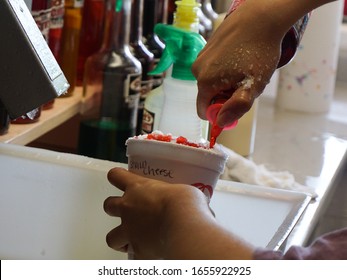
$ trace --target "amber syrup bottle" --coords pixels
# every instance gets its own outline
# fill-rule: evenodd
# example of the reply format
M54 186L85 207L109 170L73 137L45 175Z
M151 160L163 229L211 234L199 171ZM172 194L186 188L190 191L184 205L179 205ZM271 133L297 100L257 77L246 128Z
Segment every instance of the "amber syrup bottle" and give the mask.
M105 0L84 0L82 15L82 22L80 38L79 47L77 67L77 86L82 86L83 82L85 63L87 58L95 53L100 49L102 43L104 24Z
M86 99L91 98L93 103L90 109L84 112L80 125L80 129L78 149L80 154L96 158L127 163L125 141L136 134L137 117L139 100L141 87L141 79L142 69L140 61L134 57L131 52L129 46L131 6L131 0L106 0L104 39L100 51L88 58L85 67L85 76L83 90L83 94Z
M136 134L141 134L142 130L142 122L144 106L145 101L148 93L152 90L153 86L153 77L147 73L154 69L154 54L150 52L143 42L142 36L143 34L142 30L143 22L143 16L144 0L132 0L131 20L130 43L130 48L132 53L141 63L142 67L141 88L141 92L138 110L137 125Z
M61 95L61 97L67 97L72 95L76 86L77 74L77 63L79 44L80 33L82 21L82 14L83 0L65 0L65 6L64 25L63 29L62 36L61 48L59 56L60 67L61 67L70 85L70 87L68 91L65 95Z

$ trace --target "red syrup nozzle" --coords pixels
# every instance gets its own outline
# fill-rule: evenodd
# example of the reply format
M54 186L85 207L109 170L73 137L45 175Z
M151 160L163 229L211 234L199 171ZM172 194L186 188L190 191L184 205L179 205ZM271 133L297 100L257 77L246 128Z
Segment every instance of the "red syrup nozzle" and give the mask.
M217 123L217 116L221 108L227 99L223 98L218 98L218 97L213 100L211 105L207 108L206 115L206 116L208 120L211 124L212 125L210 133L210 148L213 148L216 142L217 137L218 137L223 130L229 130L233 128L237 125L238 121L237 120L232 123L229 125L222 127L218 126Z

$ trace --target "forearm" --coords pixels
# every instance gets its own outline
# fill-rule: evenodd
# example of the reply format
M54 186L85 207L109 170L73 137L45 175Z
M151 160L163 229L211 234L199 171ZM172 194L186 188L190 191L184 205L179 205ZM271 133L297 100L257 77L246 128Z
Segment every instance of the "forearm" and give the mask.
M186 206L184 201L180 203L180 207L174 206L174 211L170 210L170 203L165 214L165 221L162 228L163 254L164 259L251 259L253 256L254 248L243 240L222 227L211 213L200 193L197 194Z
M252 259L253 257L254 248L243 240L223 228L219 225L211 221L210 222L206 221L191 221L189 227L185 228L185 226L180 225L170 232L170 238L168 238L167 248L165 256L165 259L230 259L239 260Z
M279 32L285 33L295 22L311 11L323 5L331 2L335 2L337 0L266 0L262 1L256 0L247 0L242 6L248 9L253 9L258 12L254 15L258 16L262 16L270 21L273 28L278 28Z

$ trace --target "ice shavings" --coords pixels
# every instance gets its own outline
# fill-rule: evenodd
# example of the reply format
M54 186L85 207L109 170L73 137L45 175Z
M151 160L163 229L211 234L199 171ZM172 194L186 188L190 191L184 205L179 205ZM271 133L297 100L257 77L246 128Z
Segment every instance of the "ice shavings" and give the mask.
M271 171L267 169L264 165L258 165L253 161L242 156L227 148L222 145L220 145L223 152L224 152L228 155L228 159L225 168L224 172L221 176L220 179L235 181L243 183L282 189L297 191L308 194L313 198L316 198L317 196L316 192L312 189L306 186L297 183L294 177L290 172L286 171Z
M243 88L244 89L250 89L254 83L254 77L252 76L248 77L247 77L240 82L239 81L238 86Z

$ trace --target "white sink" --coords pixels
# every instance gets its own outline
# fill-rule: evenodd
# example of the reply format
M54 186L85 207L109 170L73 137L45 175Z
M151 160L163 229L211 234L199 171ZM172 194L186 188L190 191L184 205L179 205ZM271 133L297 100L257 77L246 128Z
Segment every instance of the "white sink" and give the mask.
M126 259L128 255L111 250L105 242L106 233L120 223L120 219L109 217L103 210L103 202L107 196L121 194L117 189L109 184L106 178L106 174L109 169L120 164L78 156L7 144L1 144L0 149L0 170L1 174L0 185L0 259Z
M127 255L110 249L105 242L105 235L121 221L117 218L109 217L103 210L103 201L109 196L122 194L107 181L106 175L109 169L116 166L127 167L122 164L74 155L8 144L0 144L0 255L0 259L127 259ZM218 189L212 197L211 206L215 210L216 216L225 227L236 232L254 245L276 249L283 243L311 199L306 195L299 193L224 181L219 181Z

